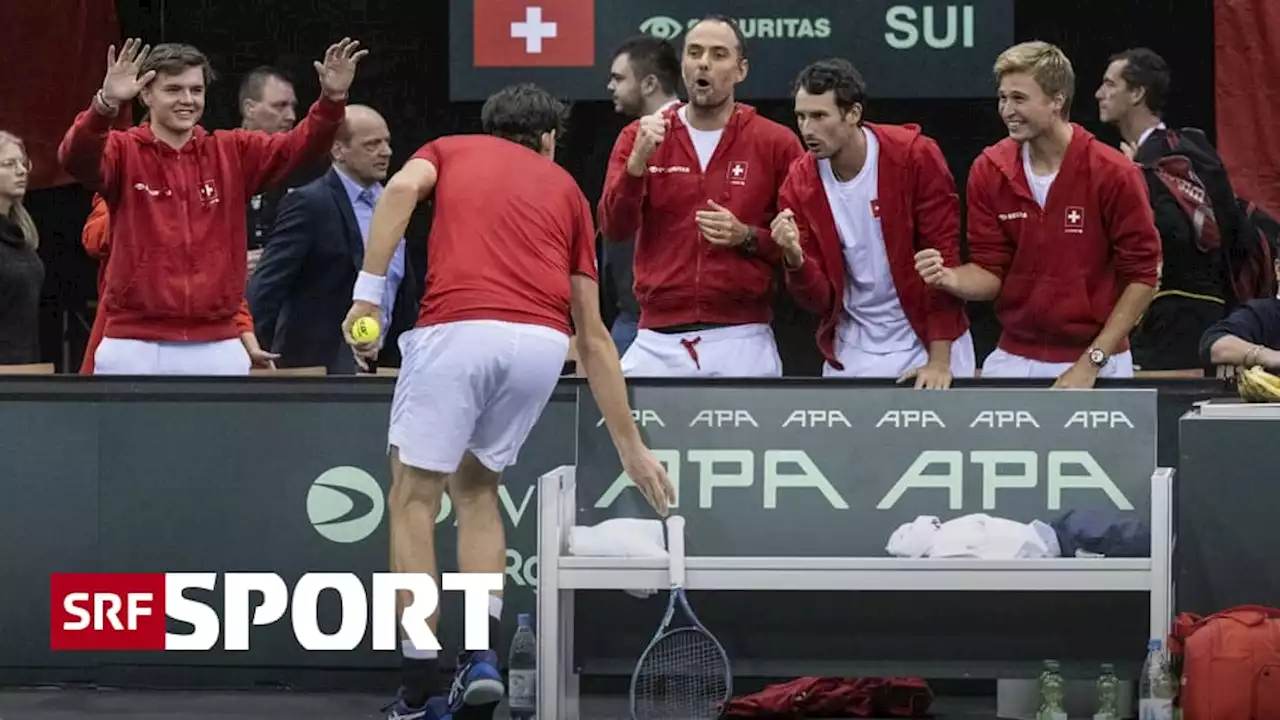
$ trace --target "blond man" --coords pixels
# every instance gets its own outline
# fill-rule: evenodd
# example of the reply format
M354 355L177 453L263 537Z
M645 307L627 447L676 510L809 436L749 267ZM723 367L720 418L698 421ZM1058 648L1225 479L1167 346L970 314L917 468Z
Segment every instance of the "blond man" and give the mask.
M1044 42L1028 42L1010 48L998 57L993 70L999 85L999 112L1009 136L988 148L973 162L967 182L968 238L972 262L948 268L935 249L917 253L917 269L927 283L969 301L993 301L1003 331L996 349L982 364L983 377L1055 378L1055 387L1091 389L1098 377L1131 377L1134 370L1127 337L1153 297L1157 283L1161 247L1143 179L1137 167L1123 155L1068 119L1074 93L1075 76L1070 62L1061 49Z

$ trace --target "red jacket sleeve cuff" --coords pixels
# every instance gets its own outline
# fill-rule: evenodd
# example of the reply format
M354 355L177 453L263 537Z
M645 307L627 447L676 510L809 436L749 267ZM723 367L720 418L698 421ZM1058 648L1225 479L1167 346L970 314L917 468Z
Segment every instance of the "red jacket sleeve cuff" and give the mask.
M819 315L825 315L829 310L829 303L828 299L829 291L826 280L817 266L814 258L807 257L801 267L797 269L784 268L784 280L799 305L810 312Z
M630 199L638 197L642 194L644 186L644 176L636 177L632 175L624 170L619 176L614 189L622 197Z
M946 341L954 341L964 334L969 328L967 317L964 312L963 302L950 296L941 299L936 293L931 299L931 303L934 307L929 316L927 324L927 342Z
M322 121L337 124L341 123L345 118L345 109L347 105L347 100L335 101L325 96L321 95L310 108L308 114Z
M104 134L112 130L119 117L120 113L124 112L123 108L117 111L115 115L108 116L97 111L91 103L87 113L87 117L85 122L85 126L97 133Z
M250 333L254 333L254 321L247 306L247 302L242 301L241 307L237 311L234 317L234 320L239 334Z

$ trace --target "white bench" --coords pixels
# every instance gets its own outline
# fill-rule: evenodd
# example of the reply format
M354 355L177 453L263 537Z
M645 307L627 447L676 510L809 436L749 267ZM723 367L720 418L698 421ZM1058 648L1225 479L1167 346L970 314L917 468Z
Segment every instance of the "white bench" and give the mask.
M897 591L1055 591L1059 592L1126 591L1150 594L1150 637L1166 637L1172 619L1171 574L1173 469L1160 468L1151 479L1151 559L1086 559L1068 558L991 561L978 560L827 557L738 557L690 556L687 561L686 589L696 590ZM666 560L568 556L568 537L577 515L575 467L562 466L540 478L538 492L538 546L539 568L537 604L538 668L538 717L561 720L578 720L578 679L573 667L574 593L579 590L663 590L669 586Z

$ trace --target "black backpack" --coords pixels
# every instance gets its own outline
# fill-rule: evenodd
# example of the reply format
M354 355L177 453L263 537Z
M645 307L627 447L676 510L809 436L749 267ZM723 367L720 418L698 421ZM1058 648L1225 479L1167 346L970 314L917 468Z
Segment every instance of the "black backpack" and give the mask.
M1145 170L1161 182L1185 213L1194 231L1196 244L1203 253L1219 255L1223 260L1229 305L1234 306L1254 299L1275 298L1277 291L1274 263L1276 242L1280 242L1280 224L1251 203L1236 196L1224 164L1202 131L1192 128L1155 130L1161 143L1159 154L1142 164Z

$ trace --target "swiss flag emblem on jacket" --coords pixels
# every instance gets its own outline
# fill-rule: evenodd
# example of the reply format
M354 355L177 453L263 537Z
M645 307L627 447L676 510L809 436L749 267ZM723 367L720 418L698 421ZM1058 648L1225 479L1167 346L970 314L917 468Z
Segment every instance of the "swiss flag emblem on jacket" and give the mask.
M595 65L594 0L474 0L474 67L590 67Z

